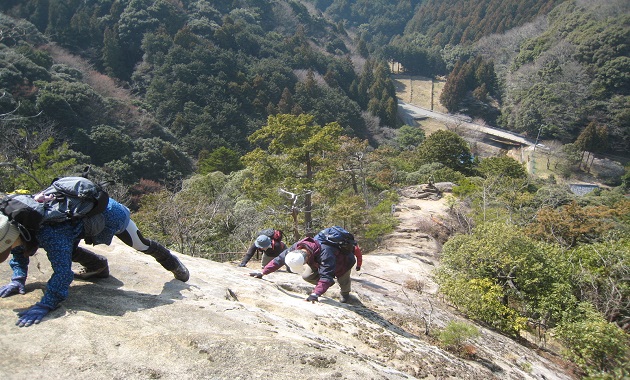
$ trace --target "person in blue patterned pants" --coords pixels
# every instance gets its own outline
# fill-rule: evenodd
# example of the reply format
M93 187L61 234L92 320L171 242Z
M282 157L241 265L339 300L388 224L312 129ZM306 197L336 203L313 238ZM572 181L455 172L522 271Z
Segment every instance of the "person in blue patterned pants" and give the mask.
M43 298L30 308L19 313L16 325L24 327L39 323L48 312L56 308L68 295L69 287L75 276L71 268L73 260L82 263L101 263L95 272L101 277L106 277L109 273L106 259L87 250L78 247L80 240L84 238L85 228L83 220L42 225L36 236L40 248L45 250L53 270L53 274L49 280ZM166 269L172 272L175 278L184 282L189 280L189 270L167 248L152 240L144 238L130 217L130 213L127 207L110 198L106 209L103 213L105 225L101 232L89 238L90 244L110 244L115 235L126 244L141 252L151 255ZM24 294L29 262L29 255L25 253L18 230L4 215L0 213L0 263L5 261L11 253L10 263L13 273L10 284L0 287L0 297L3 298L17 293Z

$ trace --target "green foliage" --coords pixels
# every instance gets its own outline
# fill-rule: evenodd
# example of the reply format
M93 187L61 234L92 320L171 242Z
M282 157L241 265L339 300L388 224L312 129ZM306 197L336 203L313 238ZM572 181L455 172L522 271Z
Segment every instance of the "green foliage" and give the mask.
M566 356L575 362L592 378L618 378L629 369L625 365L629 347L628 335L619 327L628 313L630 295L627 282L629 252L627 223L628 203L614 191L580 197L578 203L565 187L556 186L542 186L533 197L526 195L534 188L522 187L520 191L506 191L504 183L478 178L467 178L453 191L473 206L473 213L487 215L493 205L515 203L511 199L524 198L521 209L511 205L513 216L500 222L479 224L470 235L457 235L444 243L441 268L435 274L441 291L450 301L470 318L478 320L511 334L517 334L527 320L534 321L553 330L566 349ZM553 229L550 240L562 239L576 242L571 249L541 243L528 237L537 230L531 225L524 229L509 224L519 220L527 221L533 217L533 211L538 211L538 218Z
M390 73L389 66L384 62L380 62L374 66L374 71L367 74L371 81L368 85L368 92L369 98L367 110L373 115L378 116L386 125L397 126L398 122L396 90L390 78ZM363 82L363 87L367 84ZM361 78L362 81L366 78Z
M628 371L628 358L630 354L630 337L616 325L607 321L588 304L580 304L580 314L575 320L564 323L556 329L557 336L564 344L566 348L566 356L577 364L592 378L617 378L614 374L624 370Z
M630 164L628 165L626 165L624 169L625 171L621 179L622 179L622 186L626 189L630 189Z
M200 174L205 174L217 171L227 174L238 170L243 169L243 165L240 161L240 157L238 153L233 150L226 147L221 147L209 153L201 152L198 163Z
M68 82L78 82L84 79L83 73L77 69L64 64L55 64L50 68L50 72L54 74L58 79Z
M622 326L624 317L630 314L630 284L627 280L627 276L630 271L630 239L624 238L617 240L611 240L599 243L580 246L566 253L566 260L571 269L572 284L577 289L583 300L587 301L597 309L607 321L615 322Z
M134 220L147 235L153 236L165 244L173 246L180 252L194 256L198 256L223 261L217 252L238 252L239 257L250 241L252 232L262 228L265 216L255 203L242 199L240 189L243 179L242 173L234 173L228 176L216 171L205 175L194 176L182 183L182 190L175 194L164 191L142 196L140 211L133 215Z
M355 138L350 138L346 136L339 137L340 146L338 150L327 152L326 157L326 164L315 175L315 179L318 184L319 193L323 199L327 199L329 203L343 203L341 197L351 196L361 197L362 209L368 209L370 205L374 203L374 197L367 183L371 175L371 166L373 159L368 141ZM361 221L357 226L363 225Z
M435 163L422 165L417 171L407 174L405 181L405 184L411 185L424 184L429 183L429 181L438 182L451 182L461 184L465 182L467 178L462 174L437 162Z
M512 64L513 65L512 69L516 70L523 65L535 61L542 53L550 48L551 42L548 36L545 36L537 38L531 39L525 42L520 48L518 56L514 60Z
M462 180L458 185L453 188L453 194L460 198L464 198L479 191L480 187L477 183L477 181L472 178L467 177Z
M322 218L322 226L338 225L356 233L358 226L362 226L366 219L365 214L366 205L364 199L361 195L357 195L351 192L345 192L338 196L333 204L329 204L325 214ZM325 199L318 203L318 199L315 199L317 204L326 204Z
M511 157L505 156L496 156L494 157L489 157L481 160L480 164L478 165L477 170L485 177L495 176L496 177L505 177L509 178L522 179L527 177L526 171L523 165Z
M56 146L53 138L49 138L34 150L31 154L28 160L20 159L15 160L17 164L29 173L17 172L15 176L10 176L13 178L12 183L6 186L12 186L12 190L8 188L3 191L11 191L15 189L24 189L32 192L36 192L48 186L52 180L62 174L67 173L77 162L76 157L72 157L72 153L69 149L67 143Z
M175 243L175 236L171 235L171 231L170 227L174 225L176 221L170 215L172 208L167 206L172 206L172 194L164 190L158 193L151 193L143 196L140 205L140 211L133 214L132 218L139 228L144 233L157 241L159 241L166 246L173 246Z
M437 280L446 296L471 317L485 322L509 333L515 334L524 327L527 317L539 317L552 324L558 321L557 311L568 305L555 303L571 300L569 288L561 286L568 281L562 274L557 259L558 253L554 247L540 244L526 237L520 229L510 225L499 223L487 223L476 227L471 235L458 235L449 240L443 247L442 266L438 271ZM557 292L563 289L569 293L563 295Z
M438 337L439 342L448 349L458 352L462 350L463 345L468 341L476 338L481 335L479 329L469 323L453 321L449 321L443 329L439 332Z
M623 225L623 221L619 224L618 219L621 215L625 215L630 209L630 201L621 201L613 206L581 206L576 201L555 209L544 207L539 210L536 216L536 220L531 223L528 229L529 234L542 240L555 242L566 247L575 247L580 244L598 242L603 240L615 230L628 232Z
M393 206L397 203L398 197L396 193L392 191L386 193L382 200L371 209L369 213L369 222L363 230L361 244L364 249L370 249L371 247L375 247L381 242L382 237L392 232L399 222L397 220L393 215L391 211Z
M0 29L9 32L3 33L0 37L0 43L8 47L14 47L23 43L31 45L39 45L47 43L48 39L40 32L36 26L26 20L11 17L5 12L0 12Z
M475 103L471 103L468 98L471 93L477 102L487 103L490 97L498 95L498 81L494 69L494 64L490 61L486 61L483 57L479 56L465 62L458 61L449 75L440 97L440 102L451 112L467 107L467 113L476 116L481 116L488 120L493 121L489 114L480 114L476 111L479 107ZM490 108L486 104L485 108Z
M389 40L391 36L402 34L406 23L413 14L414 8L418 2L417 0L409 1L360 0L351 2L340 0L332 1L317 1L318 8L330 15L335 21L344 21L350 26L367 28L364 32L366 38L377 39L382 36L383 40Z
M38 107L55 119L69 131L75 128L83 128L90 123L97 123L104 115L104 107L102 97L95 92L88 84L80 83L59 81L47 83L41 82L35 82L40 89L38 96L37 103Z
M93 157L94 164L108 166L120 178L130 182L138 181L138 173L130 153L122 154L128 144L120 144L116 154L94 149L88 136L98 137L101 125L113 126L133 140L158 138L171 142L176 138L179 145L167 148L171 157L184 156L179 150L196 157L204 150L213 152L227 146L239 152L250 149L246 137L264 123L269 112L278 106L285 90L295 98L293 107L282 112L298 114L308 110L321 125L338 121L349 135L368 137L363 114L372 103L371 111L380 116L382 124L397 125L395 92L386 65L376 65L364 99L359 107L357 92L350 87L359 80L351 57L321 54L308 43L323 47L330 41L335 53L344 49L339 41L347 41L345 31L319 17L311 17L305 7L295 4L289 9L259 2L227 3L187 2L177 5L169 1L157 0L86 2L71 0L46 4L29 0L21 5L11 2L2 4L3 12L27 18L47 33L58 45L46 51L37 47L47 42L31 23L1 15L2 43L8 48L0 52L0 78L16 104L21 104L18 113L31 116L43 110L40 119L27 122L32 125L49 122L74 147L91 156L93 151L101 155ZM171 179L187 171L165 165L161 171L149 164L148 174L154 179ZM114 76L122 86L132 89L135 98L114 102L104 96L124 93L101 72ZM304 87L295 74L309 71L319 80L323 76L326 82ZM144 161L145 152L134 152ZM283 28L277 28L277 21L282 18ZM238 169L238 165L231 165L226 170ZM92 71L87 61L94 63Z
M261 144L265 149L258 148L242 157L243 161L254 177L246 179L244 187L254 199L259 199L276 193L280 190L294 194L293 199L289 199L291 209L297 212L296 206L297 198L301 196L305 211L310 211L312 206L311 201L311 192L317 189L314 173L324 168L324 162L323 153L329 151L333 152L339 149L338 138L341 132L341 128L338 123L331 123L323 126L315 125L313 116L304 114L297 116L284 114L269 117L267 125L254 132L249 138L252 144ZM306 230L311 229L312 217L310 212L304 212Z
M293 99L303 112L312 115L317 123L324 124L333 122L337 122L343 126L347 126L346 134L353 135L364 138L366 137L365 125L363 120L360 115L361 111L359 106L356 102L345 99L345 94L338 89L333 89L318 85L310 72L309 76L304 83L297 83Z
M504 72L510 79L505 83L502 110L502 119L508 129L545 139L558 139L566 143L574 141L588 120L607 127L610 136L606 139L610 149L617 151L628 151L627 122L617 116L622 113L615 103L620 99L628 95L628 63L630 59L630 50L625 42L630 38L630 30L627 12L620 12L616 2L583 4L567 1L553 9L548 18L549 25L540 33L525 34L524 39L518 46L518 54L505 60ZM494 58L499 51L486 45L484 49L487 57ZM613 112L603 110L600 104L608 104ZM502 42L493 41L495 47L501 49ZM506 35L505 44L515 43Z
M105 125L100 125L93 128L89 137L92 144L91 145L89 150L94 163L98 165L102 165L108 162L126 157L131 155L133 144L129 136L121 133L121 131L113 127Z
M547 206L555 209L560 206L569 204L575 199L575 195L571 193L568 187L560 185L547 185L539 188L536 192L533 199L533 204L539 205L540 208Z
M492 283L491 279L474 279L466 280L459 277L453 272L453 278L449 280L444 278L440 279L441 290L458 309L465 313L468 318L480 321L487 324L492 327L498 329L514 336L518 336L518 332L526 328L527 318L521 316L513 309L501 302L504 296L501 286ZM445 277L449 275L445 272L440 273Z
M560 162L558 164L558 170L562 175L563 177L568 178L572 172L575 172L579 165L581 161L582 152L580 151L578 145L570 143L563 145L560 158Z
M560 0L515 0L504 2L499 6L497 2L492 0L477 1L473 0L429 0L423 2L405 28L406 33L416 32L424 33L437 44L444 46L448 44L456 45L475 41L490 34L505 32L510 29L533 20L536 16L546 14L555 5L561 2Z
M131 158L131 164L136 178L142 177L148 179L156 179L160 178L169 181L176 181L184 176L192 173L193 168L191 160L173 145L158 138L152 138L150 139L138 139L134 141L134 149Z
M446 73L446 68L440 50L424 35L417 33L407 33L401 36L395 36L392 40L389 45L385 46L384 53L386 57L399 63L403 66L405 73L430 77L437 75L442 75Z
M473 164L472 155L468 143L453 131L439 130L428 137L415 151L417 164L419 166L436 162L440 163L449 168L464 174L471 174Z
M404 125L398 129L397 137L396 139L399 146L403 149L412 149L419 146L425 139L426 137L424 130L420 128L414 127L408 125Z

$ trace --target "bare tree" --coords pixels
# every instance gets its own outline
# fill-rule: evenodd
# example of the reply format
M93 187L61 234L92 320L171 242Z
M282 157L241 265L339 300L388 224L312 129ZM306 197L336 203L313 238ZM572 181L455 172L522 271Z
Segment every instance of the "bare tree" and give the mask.
M283 189L279 189L280 192L289 196L291 201L291 205L287 207L292 218L293 226L293 237L295 241L299 240L301 236L299 229L299 223L298 216L302 209L298 205L298 201L300 197L310 196L313 192L309 190L303 193L299 194L294 193Z

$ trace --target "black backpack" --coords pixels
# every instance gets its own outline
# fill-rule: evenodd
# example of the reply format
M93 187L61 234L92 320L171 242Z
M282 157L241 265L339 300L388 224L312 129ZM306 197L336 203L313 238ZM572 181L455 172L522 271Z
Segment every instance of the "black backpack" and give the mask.
M82 177L63 177L54 180L48 188L35 196L22 194L14 194L5 196L0 202L0 211L6 215L12 223L19 227L21 235L25 242L34 242L35 237L41 225L47 223L56 223L71 221L99 216L106 208L109 201L109 196L102 186ZM92 229L102 228L101 223ZM101 231L94 230L94 234Z
M46 199L52 199L44 201L45 207L44 222L61 222L69 220L75 220L96 215L102 213L106 208L109 201L109 195L100 184L97 184L84 177L63 177L54 180L48 188L38 195L42 195Z
M281 241L283 237L283 233L281 230L271 229L266 229L259 232L259 236L261 235L265 235L272 239L272 240L277 242Z
M317 234L316 239L322 243L337 246L344 253L349 254L354 252L354 247L357 243L354 238L353 234L349 232L343 228L339 226L332 226L321 231Z
M25 243L29 243L36 244L35 240L35 236L44 218L44 204L39 202L35 201L31 195L15 194L4 196L0 203L0 211L9 218L9 221L18 227L21 237Z

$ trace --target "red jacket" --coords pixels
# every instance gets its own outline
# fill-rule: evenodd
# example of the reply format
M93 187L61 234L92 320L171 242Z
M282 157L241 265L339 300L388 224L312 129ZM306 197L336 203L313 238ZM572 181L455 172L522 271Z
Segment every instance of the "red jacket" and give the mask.
M362 264L362 253L361 249L357 243L354 248L354 254L356 258L356 267L358 271L361 268Z

